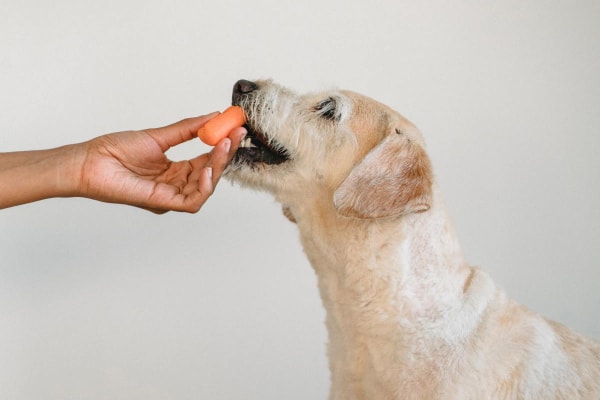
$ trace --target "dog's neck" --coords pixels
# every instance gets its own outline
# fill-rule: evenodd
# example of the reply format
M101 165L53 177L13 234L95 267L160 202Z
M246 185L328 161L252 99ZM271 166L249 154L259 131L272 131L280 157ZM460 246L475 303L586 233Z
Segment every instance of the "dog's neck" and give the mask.
M335 353L331 360L341 364L331 366L333 378L339 373L359 376L364 368L377 369L377 357L402 357L406 354L399 354L399 347L418 349L414 342L422 341L422 331L441 332L441 337L431 339L445 343L460 339L461 333L466 327L457 325L456 321L465 321L457 315L465 312L465 303L474 273L466 264L438 190L434 190L434 202L427 212L380 220L360 220L341 217L333 209L317 199L291 209L297 221L305 251L317 274L320 292L327 314L327 323L330 339L330 353ZM380 349L382 354L376 357L374 349ZM381 344L389 340L389 348Z
M337 214L332 205L322 204L312 204L294 209L304 249L320 280L321 290L324 300L339 301L339 296L343 296L345 304L358 306L370 298L382 298L388 286L390 302L405 300L411 303L411 312L417 313L422 307L431 316L432 307L444 307L446 299L431 296L431 292L454 293L461 295L465 281L471 271L466 265L457 239L438 190L434 189L434 202L427 212L406 215L395 218L372 220L365 220L341 217ZM320 199L314 199L314 203L319 203ZM454 287L441 287L441 284Z

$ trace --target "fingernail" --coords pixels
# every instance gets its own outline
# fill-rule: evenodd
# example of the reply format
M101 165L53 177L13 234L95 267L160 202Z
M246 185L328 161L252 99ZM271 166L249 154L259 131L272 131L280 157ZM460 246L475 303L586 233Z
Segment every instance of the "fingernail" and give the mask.
M223 145L226 151L229 152L231 145L231 140L228 138L227 138L223 140Z
M208 177L212 179L213 173L212 167L208 167L206 168L208 176Z

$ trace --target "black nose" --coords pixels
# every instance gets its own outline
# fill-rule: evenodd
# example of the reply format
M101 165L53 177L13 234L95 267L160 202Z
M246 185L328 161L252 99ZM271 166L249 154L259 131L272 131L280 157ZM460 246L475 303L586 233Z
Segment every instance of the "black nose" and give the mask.
M256 83L246 80L243 80L243 79L236 82L233 89L233 94L241 94L241 95L250 93L258 89L258 87Z

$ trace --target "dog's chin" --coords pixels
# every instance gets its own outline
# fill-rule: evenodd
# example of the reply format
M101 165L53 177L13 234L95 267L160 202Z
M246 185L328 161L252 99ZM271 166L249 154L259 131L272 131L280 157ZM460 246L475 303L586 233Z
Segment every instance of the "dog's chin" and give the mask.
M254 166L263 165L277 165L282 164L290 160L289 152L286 148L263 133L255 129L249 125L244 125L248 133L235 155L233 160L233 164Z

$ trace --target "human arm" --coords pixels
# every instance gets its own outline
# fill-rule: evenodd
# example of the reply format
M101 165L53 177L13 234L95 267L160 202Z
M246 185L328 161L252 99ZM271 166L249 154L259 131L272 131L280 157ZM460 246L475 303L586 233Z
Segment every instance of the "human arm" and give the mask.
M163 128L121 132L98 137L87 142L46 150L6 153L0 153L0 209L52 197L86 197L107 202L128 204L158 212L165 212L171 210L197 212L212 193L223 171L235 153L245 131L242 127L235 129L209 152L193 159L175 162L168 159L164 153L170 148L195 137L197 130L217 114L187 119Z

